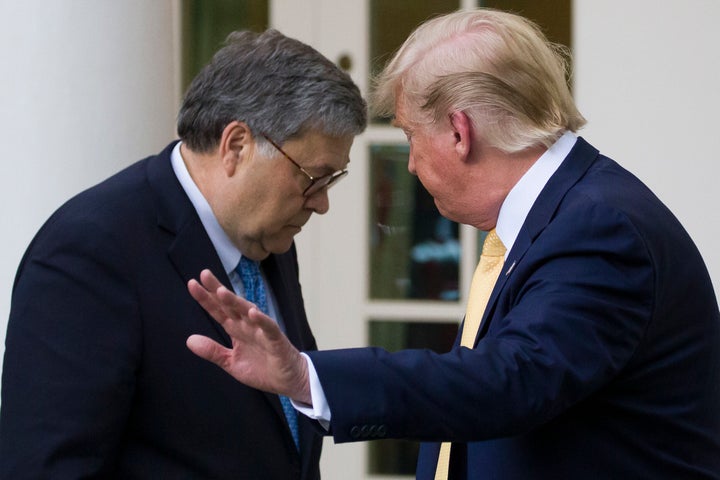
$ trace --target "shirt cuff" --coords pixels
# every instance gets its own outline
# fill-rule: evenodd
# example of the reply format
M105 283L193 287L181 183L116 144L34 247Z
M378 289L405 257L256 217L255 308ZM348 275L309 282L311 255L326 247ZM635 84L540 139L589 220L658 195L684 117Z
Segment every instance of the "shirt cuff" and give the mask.
M315 368L309 356L301 352L307 363L311 397L311 405L296 402L291 399L291 403L296 410L314 420L317 420L324 429L329 431L331 416L330 408Z

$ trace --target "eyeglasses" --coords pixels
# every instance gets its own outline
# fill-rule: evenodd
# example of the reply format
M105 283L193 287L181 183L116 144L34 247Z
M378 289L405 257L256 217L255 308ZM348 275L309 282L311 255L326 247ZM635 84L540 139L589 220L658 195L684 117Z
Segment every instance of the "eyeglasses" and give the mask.
M309 179L310 183L306 189L302 192L304 197L309 197L322 190L327 189L334 185L339 180L348 174L348 169L339 170L333 173L318 177L314 177L310 174L299 164L280 148L280 146L270 139L266 134L261 135Z

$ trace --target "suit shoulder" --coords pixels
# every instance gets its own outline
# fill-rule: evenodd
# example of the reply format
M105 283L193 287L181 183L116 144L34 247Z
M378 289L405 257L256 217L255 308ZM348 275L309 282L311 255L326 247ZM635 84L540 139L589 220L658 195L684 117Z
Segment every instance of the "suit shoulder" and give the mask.
M152 158L148 158L139 161L114 174L101 182L73 196L57 209L46 222L44 228L60 228L64 225L78 227L96 225L116 224L126 216L129 222L134 215L138 215L143 209L150 194L147 182L147 167Z

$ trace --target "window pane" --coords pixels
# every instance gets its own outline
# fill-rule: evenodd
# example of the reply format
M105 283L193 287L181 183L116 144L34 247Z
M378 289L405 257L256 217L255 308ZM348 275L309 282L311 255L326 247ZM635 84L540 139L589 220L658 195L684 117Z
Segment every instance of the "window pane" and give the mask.
M257 31L263 31L268 28L269 18L268 0L182 0L183 46L183 74L182 79L183 87L187 88L191 80L210 59L215 52L221 47L228 34L233 31L243 29Z
M424 21L439 14L455 11L459 8L459 0L425 0L421 1L413 0L370 0L370 70L373 77L377 74L414 29ZM379 122L388 120L373 119L373 121Z
M489 7L512 12L524 16L537 24L550 41L561 44L572 50L572 0L547 0L540 2L536 0L484 0L478 3L485 7ZM572 64L569 73L568 83L572 89Z
M458 239L458 225L442 217L437 210L432 198L416 178L407 172L407 162L410 148L406 145L371 145L370 150L370 244L370 280L369 290L371 299L419 299L449 301L458 301L459 263L461 248Z
M513 12L530 19L539 25L549 40L571 48L572 0L547 0L540 2L536 0L484 0L478 3L484 6Z

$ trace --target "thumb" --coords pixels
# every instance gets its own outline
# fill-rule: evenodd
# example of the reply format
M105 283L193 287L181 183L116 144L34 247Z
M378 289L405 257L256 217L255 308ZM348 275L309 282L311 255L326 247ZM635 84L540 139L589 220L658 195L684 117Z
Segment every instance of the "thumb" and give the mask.
M219 365L225 356L224 352L227 350L226 348L210 338L200 335L192 335L186 340L186 345L193 353L202 358L211 362Z

